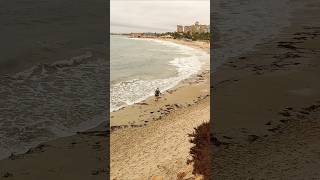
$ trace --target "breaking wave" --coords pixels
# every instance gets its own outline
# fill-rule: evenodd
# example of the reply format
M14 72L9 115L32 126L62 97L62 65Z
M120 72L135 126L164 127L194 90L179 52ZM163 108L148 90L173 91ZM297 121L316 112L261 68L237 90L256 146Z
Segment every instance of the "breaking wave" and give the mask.
M198 73L201 69L203 64L203 60L209 58L208 54L202 51L186 46L170 42L151 39L137 39L135 40L153 41L161 44L167 46L174 48L180 52L181 56L179 57L174 57L173 60L168 62L168 65L175 67L177 72L175 76L169 78L161 79L146 80L140 79L133 79L124 81L111 85L110 93L111 93L110 107L110 111L115 111L121 108L141 101L153 95L155 88L159 88L161 91L165 91L175 86L183 80L188 78L193 75Z

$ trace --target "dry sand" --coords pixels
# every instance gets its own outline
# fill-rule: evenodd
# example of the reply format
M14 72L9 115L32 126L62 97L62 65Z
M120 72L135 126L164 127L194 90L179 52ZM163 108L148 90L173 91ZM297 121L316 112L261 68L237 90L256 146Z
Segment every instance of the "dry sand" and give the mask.
M110 136L110 157L111 155L110 166L111 179L126 179L135 180L150 179L157 176L166 179L176 179L178 172L185 172L190 175L191 175L192 168L188 167L186 164L188 157L190 160L189 152L192 145L189 141L188 134L192 133L195 127L199 126L201 123L209 121L209 115L210 109L209 102L209 98L205 98L191 107L181 109L169 114L164 118L141 128L130 128L113 132Z
M25 154L11 156L10 158L0 161L0 179L27 180L36 180L40 179L53 180L71 180L75 179L80 180L98 180L107 179L108 175L108 171L107 167L108 159L107 144L108 132L101 128L94 131L79 134L69 137L62 138L42 144L36 147L31 149Z
M215 136L225 144L213 147L213 165L212 169L213 175L212 179L319 179L320 159L320 145L319 141L320 135L320 85L319 81L320 73L320 23L314 21L320 18L320 9L319 2L314 0L299 2L290 20L291 24L288 28L282 29L281 33L271 40L262 43L256 46L254 51L237 58L230 59L217 69L215 88L213 96L213 131Z
M120 180L125 179L136 180L151 179L153 178L176 179L178 174L185 173L185 178L192 178L192 165L187 165L187 160L191 158L189 154L190 148L194 145L188 141L190 140L187 134L191 134L195 128L204 122L208 122L210 115L210 74L208 69L182 82L176 87L170 90L166 91L157 102L152 96L146 100L115 112L111 113L111 117L110 154L110 169L111 179L116 179ZM200 47L196 42L174 41L175 42L203 49L202 43ZM135 128L127 128L129 127L137 127Z
M176 43L182 44L188 46L198 49L200 49L209 53L210 51L210 42L208 41L188 41L184 40L170 39L165 39L163 40L170 41Z
M174 88L165 92L157 102L150 98L140 103L125 108L111 114L112 120L112 132L110 136L111 172L111 177L120 180L158 178L176 177L179 172L185 173L185 178L192 176L192 164L186 165L191 145L188 135L192 133L194 129L203 122L209 121L210 99L209 93L210 79L208 70L205 70L189 79L184 81ZM26 154L15 155L0 161L0 179L16 179L33 180L38 179L57 180L55 179L68 180L73 179L82 180L107 179L109 170L107 165L109 160L108 143L109 134L105 125L101 124L99 127L68 137L60 138L56 140L45 143L31 149Z

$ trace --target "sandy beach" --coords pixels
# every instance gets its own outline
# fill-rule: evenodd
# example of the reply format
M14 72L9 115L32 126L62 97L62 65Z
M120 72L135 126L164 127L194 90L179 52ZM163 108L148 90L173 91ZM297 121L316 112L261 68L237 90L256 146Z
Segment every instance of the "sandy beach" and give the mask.
M178 174L182 174L186 178L194 177L192 174L192 164L188 165L187 160L191 158L189 152L193 144L189 142L188 134L192 134L195 128L205 122L209 122L210 100L210 74L208 69L204 69L202 72L182 82L174 88L164 92L162 97L157 101L152 97L134 105L119 110L111 113L110 155L110 171L111 179L162 179L173 179L177 178ZM196 48L209 50L209 46L200 42L194 42L171 40L172 42L179 43Z
M42 179L55 180L59 179L64 180L74 179L85 180L96 180L107 179L108 175L107 162L108 164L108 147L107 145L108 131L102 129L97 129L78 134L70 137L60 138L56 140L44 143L34 148L31 148L27 153L18 155L13 155L6 159L0 161L0 168L1 174L0 179L6 179L29 180Z
M291 1L290 7L293 13L289 19L290 25L281 29L280 33L270 40L262 42L255 46L253 51L234 58L230 58L219 67L215 76L212 113L213 117L212 130L213 134L219 141L214 143L212 161L212 179L318 179L320 175L318 171L320 167L319 160L320 145L318 140L320 136L320 100L320 86L318 78L320 74L320 65L319 61L320 55L320 24L314 20L320 18L319 3L314 0L309 0L302 2Z
M156 102L153 97L111 113L110 153L111 159L108 159L108 145L109 131L104 123L99 126L84 132L80 132L75 135L54 140L30 149L27 153L18 155L13 155L6 159L0 161L0 178L21 179L29 180L40 179L82 179L86 180L91 179L105 179L109 176L107 164L110 160L111 176L112 179L144 179L165 177L177 178L178 173L180 177L193 177L192 172L192 164L187 165L187 160L190 159L189 150L194 145L190 143L188 135L194 131L194 128L205 122L209 122L210 100L209 86L210 84L209 69L204 69L200 73L182 82L174 88L162 93L161 98ZM192 44L193 47L203 48L202 46L198 46L193 42L183 42L184 45Z
M141 128L130 128L113 132L110 136L110 142L111 146L110 155L110 169L111 179L151 179L153 178L176 179L179 173L185 173L185 176L193 177L192 174L192 165L187 166L187 160L191 158L189 154L190 148L194 145L189 142L188 134L191 134L195 128L203 123L209 121L209 110L210 112L209 98L206 98L188 108L182 108L171 113L160 120L153 122L146 126Z

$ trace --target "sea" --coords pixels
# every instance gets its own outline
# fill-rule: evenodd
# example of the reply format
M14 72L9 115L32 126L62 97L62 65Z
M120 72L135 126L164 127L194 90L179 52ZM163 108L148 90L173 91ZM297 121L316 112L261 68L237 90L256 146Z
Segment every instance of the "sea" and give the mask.
M108 59L106 58L107 40L101 37L106 37L106 27L104 22L107 17L105 6L106 0L96 0L89 3L85 0L70 1L66 0L43 1L31 0L24 1L18 0L1 1L0 12L0 30L1 38L0 47L1 51L0 66L0 159L6 158L12 153L16 154L23 153L40 144L57 138L76 134L79 131L87 130L107 121L108 113L107 91L108 79Z
M153 39L128 38L127 36L113 35L112 34L110 42L110 52L111 56L110 63L110 76L111 80L110 85L110 111L115 111L121 108L141 101L153 95L156 88L160 88L160 91L164 91L174 87L180 82L198 73L198 72L209 64L209 55L207 52L179 44L168 41L164 41Z

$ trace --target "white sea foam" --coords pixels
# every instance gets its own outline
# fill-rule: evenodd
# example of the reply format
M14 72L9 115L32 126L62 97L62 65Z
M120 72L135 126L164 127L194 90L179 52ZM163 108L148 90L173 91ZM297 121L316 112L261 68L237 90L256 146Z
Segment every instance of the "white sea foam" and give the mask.
M204 61L209 59L208 53L186 46L167 41L163 41L152 39L132 39L135 40L154 41L163 45L171 47L178 50L181 55L168 62L168 65L174 66L177 71L177 75L169 78L161 79L146 80L138 79L133 79L117 83L111 86L110 94L111 92L110 110L115 111L125 106L131 105L135 103L139 102L153 95L154 91L157 86L161 91L165 91L175 86L183 80L188 78L193 75L198 73L201 69L204 63Z
M0 159L7 157L12 153L22 153L42 142L69 135L94 127L102 122L107 120L107 114L106 89L107 83L106 78L108 66L105 59L101 59L97 56L90 52L67 60L57 62L53 64L41 64L37 65L32 68L12 76L4 76L0 77L0 109L3 111L0 114Z

